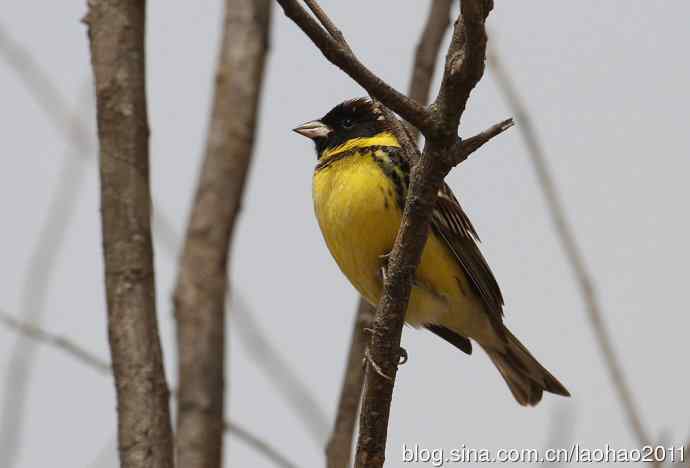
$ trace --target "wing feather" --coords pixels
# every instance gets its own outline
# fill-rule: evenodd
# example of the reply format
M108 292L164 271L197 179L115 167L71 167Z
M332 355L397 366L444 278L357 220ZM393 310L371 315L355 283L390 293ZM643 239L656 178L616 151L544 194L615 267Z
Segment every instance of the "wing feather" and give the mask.
M444 183L439 191L431 222L432 230L446 245L466 274L469 283L482 302L489 317L499 331L503 329L502 322L504 300L496 279L486 260L480 251L477 244L480 239L474 227L455 196L449 186ZM396 180L397 184L401 185L398 202L402 206L406 197L410 170L409 163L405 158L404 153L397 148L389 148L389 154L398 166L404 173L406 177Z
M443 240L465 272L470 283L484 304L492 320L500 324L502 320L503 297L494 275L478 247L479 237L474 227L455 196L449 186L444 183L438 194L437 202L432 219L432 230L439 238Z

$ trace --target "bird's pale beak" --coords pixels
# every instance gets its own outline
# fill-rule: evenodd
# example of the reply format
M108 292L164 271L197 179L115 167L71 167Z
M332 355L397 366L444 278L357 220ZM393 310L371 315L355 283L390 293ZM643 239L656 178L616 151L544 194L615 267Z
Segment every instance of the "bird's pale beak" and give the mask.
M297 133L313 140L319 138L323 137L327 137L332 130L329 126L317 120L318 121L311 121L301 125L292 130Z

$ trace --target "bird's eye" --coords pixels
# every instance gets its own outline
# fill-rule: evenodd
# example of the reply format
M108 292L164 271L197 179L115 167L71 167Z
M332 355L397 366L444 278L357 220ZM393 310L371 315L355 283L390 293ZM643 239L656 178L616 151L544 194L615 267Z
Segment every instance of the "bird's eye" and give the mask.
M342 121L342 127L346 129L349 129L353 127L353 121L350 119L346 119Z

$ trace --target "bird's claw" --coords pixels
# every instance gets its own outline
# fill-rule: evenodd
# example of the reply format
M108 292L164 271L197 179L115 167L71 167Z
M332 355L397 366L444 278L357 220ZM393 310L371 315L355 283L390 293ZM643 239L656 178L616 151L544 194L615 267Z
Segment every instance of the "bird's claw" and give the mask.
M399 349L399 361L398 365L404 365L408 360L408 354L405 348L401 347Z

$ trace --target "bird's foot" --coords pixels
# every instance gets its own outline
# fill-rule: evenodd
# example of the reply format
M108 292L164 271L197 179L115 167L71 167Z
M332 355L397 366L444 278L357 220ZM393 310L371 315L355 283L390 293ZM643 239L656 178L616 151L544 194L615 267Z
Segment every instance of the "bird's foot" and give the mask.
M405 348L401 347L399 349L399 359L398 366L403 365L407 362L409 357L407 352Z
M362 361L362 366L364 367L368 364L370 364L377 374L378 374L386 380L393 381L391 377L384 373L381 367L375 362L370 353L368 346L365 350L364 357ZM399 349L399 357L398 366L404 365L408 360L409 356L405 348L401 347ZM373 330L369 329L367 330L373 332Z

